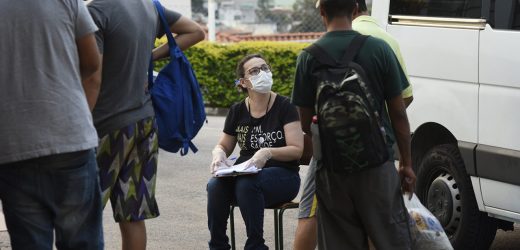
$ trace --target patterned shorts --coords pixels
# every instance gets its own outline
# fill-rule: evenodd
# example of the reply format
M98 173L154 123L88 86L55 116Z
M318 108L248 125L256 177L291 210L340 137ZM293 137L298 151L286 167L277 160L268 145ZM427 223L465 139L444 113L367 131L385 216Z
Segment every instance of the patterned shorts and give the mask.
M127 221L138 221L159 216L159 212L155 196L158 150L157 126L154 118L146 118L124 128L111 132L100 139L97 155L97 160L99 168L100 184L102 192L103 203L104 207L110 198L113 211L114 218L116 222Z

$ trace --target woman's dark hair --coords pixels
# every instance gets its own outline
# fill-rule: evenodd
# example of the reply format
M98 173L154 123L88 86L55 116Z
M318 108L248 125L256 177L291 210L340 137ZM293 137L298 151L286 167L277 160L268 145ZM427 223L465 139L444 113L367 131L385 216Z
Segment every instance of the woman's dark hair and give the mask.
M239 79L244 78L245 74L244 64L250 60L254 58L260 58L267 62L265 58L260 54L249 54L242 58L237 65L236 70L236 75L237 79ZM247 92L247 89L239 85L236 86L242 90L242 92Z
M320 5L323 9L325 13L327 19L330 20L334 19L336 17L347 17L352 18L352 13L356 4L356 0L320 0Z

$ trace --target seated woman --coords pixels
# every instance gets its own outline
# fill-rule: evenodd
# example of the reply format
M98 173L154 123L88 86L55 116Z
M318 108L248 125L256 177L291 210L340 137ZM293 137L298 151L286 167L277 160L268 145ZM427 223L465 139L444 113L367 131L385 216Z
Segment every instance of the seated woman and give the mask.
M269 65L261 55L256 54L247 56L240 61L237 67L237 86L247 93L245 100L232 105L226 119L221 139L212 152L213 160L210 166L212 174L220 167L226 167L226 159L233 151L237 142L240 148L240 155L235 164L239 164L251 159L250 165L263 169L255 174L232 177L212 177L207 185L208 199L207 213L208 217L208 225L211 237L209 244L210 249L230 249L226 232L231 203L236 203L239 207L246 226L247 238L245 249L268 249L264 243L263 228L264 208L289 201L295 198L299 190L300 182L298 162L302 154L303 148L303 135L297 111L288 98L278 95L271 91L273 80Z

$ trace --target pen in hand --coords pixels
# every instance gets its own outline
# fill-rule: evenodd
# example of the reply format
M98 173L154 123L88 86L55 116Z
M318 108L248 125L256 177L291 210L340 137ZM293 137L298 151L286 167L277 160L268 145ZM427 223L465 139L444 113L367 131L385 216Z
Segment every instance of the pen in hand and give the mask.
M233 156L229 158L223 163L228 167L229 167L233 165L237 158L236 156Z

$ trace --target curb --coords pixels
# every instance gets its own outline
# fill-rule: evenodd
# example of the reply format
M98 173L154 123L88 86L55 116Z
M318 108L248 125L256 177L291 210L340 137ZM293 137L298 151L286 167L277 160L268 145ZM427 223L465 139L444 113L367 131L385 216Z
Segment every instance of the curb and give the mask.
M227 116L228 112L229 112L229 108L211 107L205 107L205 109L206 115L211 116Z

